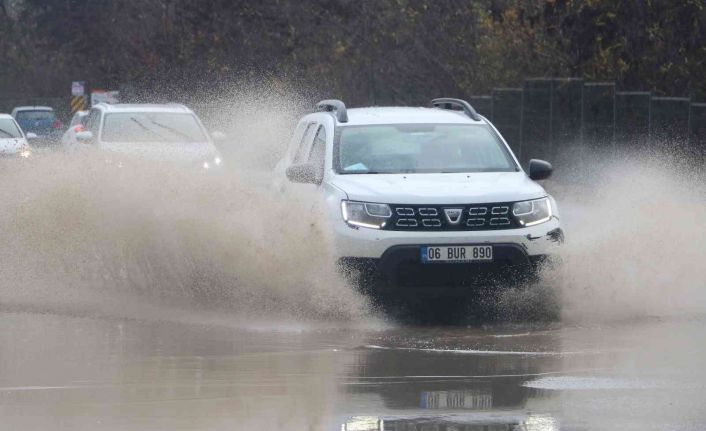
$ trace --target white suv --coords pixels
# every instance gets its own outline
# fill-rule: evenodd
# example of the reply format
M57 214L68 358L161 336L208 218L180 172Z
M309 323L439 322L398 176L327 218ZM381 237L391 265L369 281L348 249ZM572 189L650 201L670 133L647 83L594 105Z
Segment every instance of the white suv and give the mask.
M108 104L102 103L93 106L84 120L81 129L75 133L68 135L64 143L65 150L72 151L80 148L82 144L93 146L105 151L136 156L159 161L179 162L199 166L209 170L221 165L221 159L212 138L196 114L188 108L179 104Z
M333 233L333 249L336 259L345 271L379 276L389 286L428 289L444 285L455 289L504 274L532 274L544 260L556 253L563 239L556 203L536 181L546 178L553 172L550 163L532 159L526 173L497 129L462 99L434 99L429 107L378 107L347 109L342 101L326 100L317 104L318 111L300 119L286 156L278 166L291 183L313 183L325 206Z

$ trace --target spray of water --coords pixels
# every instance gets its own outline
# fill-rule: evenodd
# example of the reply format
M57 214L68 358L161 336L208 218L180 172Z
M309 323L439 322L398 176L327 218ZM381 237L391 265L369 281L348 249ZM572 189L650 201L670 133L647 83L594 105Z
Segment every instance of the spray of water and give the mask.
M314 195L283 196L270 189L269 165L289 136L273 136L273 130L289 130L276 120L288 121L287 115L240 126L250 130L249 140L242 140L233 134L225 152L232 156L220 174L171 164L116 156L90 150L68 155L59 153L40 156L23 164L15 160L0 160L0 226L0 295L3 307L28 307L51 310L63 307L75 313L116 313L120 316L150 317L173 310L193 310L194 305L243 316L284 315L296 318L354 319L367 313L366 301L340 279L327 258L325 225L309 223L318 211ZM261 128L268 144L258 147L255 129ZM238 169L241 164L249 164L250 170ZM245 114L232 114L242 119Z
M638 319L648 317L672 317L706 313L706 219L702 216L706 211L706 183L703 172L683 157L649 153L581 159L582 169L571 170L572 176L562 176L546 185L559 202L567 240L561 253L561 264L547 267L538 283L507 291L500 295L499 311L515 319L560 317L563 321L580 323Z
M574 161L578 168L566 170L572 174L556 178L545 185L557 199L561 208L561 217L567 240L561 252L561 264L545 267L539 282L503 292L499 297L498 305L499 313L512 319L561 319L565 321L583 323L640 319L647 317L672 317L706 313L706 245L706 221L703 216L706 209L706 182L702 170L687 156L644 151L638 154L585 157Z
M310 102L275 85L256 89L239 88L191 103L211 129L226 132L231 138L220 145L227 165L218 175L164 163L109 157L97 151L45 155L23 164L15 160L0 160L0 298L3 307L68 308L76 312L101 312L142 317L193 309L194 304L240 315L285 315L347 320L369 314L365 299L342 281L327 258L327 227L316 221L317 201L314 195L285 196L270 188L272 168L282 152L296 120ZM559 201L567 237L562 264L544 272L542 281L533 287L511 290L499 296L499 313L521 319L562 314L565 320L600 320L706 311L706 218L706 188L703 173L673 157L651 156L611 156L610 161L581 159L585 172L553 179L547 186Z
M557 191L562 199L568 238L564 253L564 264L546 273L546 281L561 291L563 319L571 320L627 319L648 316L672 316L688 313L706 313L706 218L706 183L702 170L693 167L683 158L643 154L617 157L606 163L593 163L594 168L582 183Z

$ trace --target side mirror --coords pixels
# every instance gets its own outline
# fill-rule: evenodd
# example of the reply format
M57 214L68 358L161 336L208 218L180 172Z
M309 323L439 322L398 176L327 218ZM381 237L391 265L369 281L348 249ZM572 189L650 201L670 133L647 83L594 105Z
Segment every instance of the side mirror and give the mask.
M35 133L29 132L30 133L26 133L26 138L29 139L37 139L38 137Z
M286 170L286 176L291 182L304 183L321 184L322 179L318 169L314 164L308 163L304 163L300 164L296 164L289 166Z
M214 141L222 141L227 139L227 135L223 132L219 131L215 131L211 132L211 137L212 137Z
M91 131L83 130L81 131L76 133L76 139L81 142L87 143L93 140L93 135Z
M529 162L529 175L530 179L535 180L542 180L547 178L551 176L553 169L551 164L543 160L535 159L531 159Z

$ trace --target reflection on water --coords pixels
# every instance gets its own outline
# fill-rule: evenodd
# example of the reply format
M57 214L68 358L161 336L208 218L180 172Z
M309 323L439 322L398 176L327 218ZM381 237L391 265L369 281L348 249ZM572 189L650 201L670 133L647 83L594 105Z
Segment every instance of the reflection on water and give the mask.
M559 429L559 423L553 416L518 412L506 412L497 414L490 413L471 415L451 414L440 416L420 416L398 417L393 416L379 417L370 417L362 416L349 418L341 427L341 431L555 431Z
M456 349L451 351L407 348L403 349L382 348L367 348L359 350L354 364L349 372L348 392L355 394L374 393L382 399L386 407L391 409L478 410L523 408L531 390L522 385L537 376L554 372L561 367L562 355L545 355L546 351L560 351L559 339L550 335L527 338L524 342L531 343L521 354L460 354L452 352L475 350L515 353L506 347L509 339L490 337L481 333L475 337L454 341ZM423 337L416 336L409 344L425 344ZM444 341L444 335L430 333L428 337ZM458 330L457 333L470 334L471 330ZM515 347L522 345L520 340L514 339ZM530 351L538 346L544 350Z
M327 324L272 324L268 329L251 325L216 326L117 319L76 318L58 315L0 313L0 396L0 428L12 430L252 430L444 430L503 430L702 429L706 413L702 400L706 377L703 365L706 349L702 342L706 321L648 322L610 327L519 328L510 334L500 328L334 328Z
M462 329L431 333L413 329L336 329L323 325L271 328L235 328L161 322L79 318L54 315L0 313L0 324L13 331L0 331L0 419L7 428L28 429L89 430L99 423L101 429L114 430L135 429L191 429L198 430L247 429L327 430L340 428L361 429L361 413L384 420L386 429L405 429L411 423L425 424L421 429L437 429L435 424L464 424L466 430L482 424L524 424L529 420L524 410L529 395L539 391L522 386L527 380L559 366L559 356L531 354L531 349L560 350L555 337L536 336L526 346L516 338L493 337L482 331ZM513 348L526 354L484 355L417 350L429 346L470 350L501 351ZM373 343L387 348L368 348Z
M479 388L477 389L445 390L429 391L421 391L420 403L420 407L424 409L452 409L475 410L483 410L492 408L493 397L491 388Z
M418 333L412 337L396 337L393 332L383 347L379 339L371 346L358 350L355 362L349 370L348 392L362 405L376 405L383 414L372 416L355 415L347 419L340 427L344 431L436 430L557 430L558 422L550 415L531 414L526 410L528 398L547 396L522 385L540 375L550 374L561 367L562 355L547 352L561 352L560 340L550 334L524 333L530 337L520 341L515 337L489 336L481 331L461 329L437 333ZM444 346L445 337L452 348L429 348L431 344ZM495 354L470 353L488 351L499 352ZM401 342L407 347L399 348ZM515 354L520 347L522 353ZM508 349L511 344L515 350Z
M704 317L675 321L649 320L607 326L563 327L501 335L494 330L459 328L448 330L403 328L368 340L368 348L361 349L351 369L347 416L341 420L343 430L519 430L702 429L706 418L706 405L702 402L706 381L703 365L706 349L702 342L706 327Z
M259 429L328 430L333 426L332 411L340 400L335 376L343 372L347 360L335 350L352 341L346 331L329 332L316 330L299 332L249 330L148 322L72 318L63 316L20 314L0 314L0 326L11 329L0 332L0 428L30 430L222 430Z

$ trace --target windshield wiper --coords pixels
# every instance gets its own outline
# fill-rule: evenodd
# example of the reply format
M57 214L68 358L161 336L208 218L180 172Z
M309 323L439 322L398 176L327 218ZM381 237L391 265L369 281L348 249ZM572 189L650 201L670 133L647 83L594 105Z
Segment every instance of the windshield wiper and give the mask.
M0 128L0 132L1 132L10 137L11 138L16 138L16 136L15 136L9 132L5 130L1 129Z
M155 125L162 128L167 130L177 135L181 136L187 140L187 142L192 140L192 137L178 130L166 125L162 124L151 119L149 119L150 122Z
M342 173L347 174L389 174L392 172L374 171L345 171Z
M153 134L157 136L163 141L167 139L166 137L145 126L144 124L134 117L130 117L130 120L134 122L139 125L142 129Z

